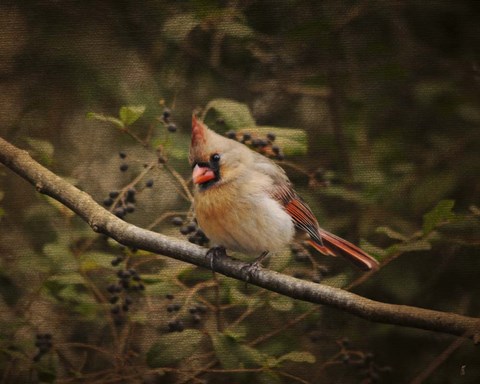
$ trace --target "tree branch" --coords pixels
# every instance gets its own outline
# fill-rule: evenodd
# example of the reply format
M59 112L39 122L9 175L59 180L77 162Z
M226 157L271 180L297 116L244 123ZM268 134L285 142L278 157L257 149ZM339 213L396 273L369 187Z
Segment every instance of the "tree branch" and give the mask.
M0 162L33 185L41 193L51 196L72 210L88 223L93 230L111 237L120 243L164 255L205 268L210 268L210 261L206 256L206 249L190 243L137 227L118 218L95 202L90 195L79 190L32 159L28 152L18 149L0 137ZM405 326L462 336L470 337L476 342L480 340L480 319L449 313L408 306L390 304L374 301L341 289L298 279L266 269L261 269L248 278L249 283L299 300L331 306L371 321ZM229 258L215 259L215 272L240 280L246 281L245 268L248 264Z

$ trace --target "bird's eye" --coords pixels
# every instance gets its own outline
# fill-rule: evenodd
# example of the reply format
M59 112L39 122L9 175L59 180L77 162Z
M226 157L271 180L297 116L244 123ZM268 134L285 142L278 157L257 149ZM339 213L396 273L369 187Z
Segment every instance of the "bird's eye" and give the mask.
M220 160L220 155L216 153L214 154L212 154L210 158L211 161L214 162L219 162Z

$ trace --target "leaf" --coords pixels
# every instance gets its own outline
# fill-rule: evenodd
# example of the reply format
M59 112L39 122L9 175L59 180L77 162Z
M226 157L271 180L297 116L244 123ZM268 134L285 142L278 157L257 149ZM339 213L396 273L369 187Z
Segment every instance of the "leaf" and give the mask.
M178 362L182 359L193 354L198 348L204 336L200 331L193 329L188 329L179 333L172 333L161 336L159 341L153 344L146 355L146 360L149 367L154 368L158 368L172 365Z
M39 158L40 162L47 165L51 164L53 159L54 149L53 145L49 142L45 140L35 139L26 137L25 141L26 140L28 144L33 150L33 155Z
M283 296L278 296L271 300L269 301L269 305L274 309L277 311L285 312L289 311L293 309L294 304L293 300L287 297Z
M268 355L266 355L254 348L246 345L241 344L234 338L225 334L218 334L211 335L212 342L216 355L222 366L226 369L244 368L247 367L264 366L268 359Z
M417 240L415 241L409 242L392 246L392 248L394 248L398 251L408 252L415 251L419 251L430 250L431 248L431 243L425 240Z
M384 234L390 238L402 241L406 241L409 239L406 236L386 226L381 226L383 227L378 227L376 230L377 233L380 233Z
M125 126L128 126L132 124L136 121L142 116L145 111L145 106L141 105L139 106L124 106L120 108L119 115L120 119Z
M223 20L217 24L217 29L224 32L226 35L231 36L238 39L243 39L250 38L254 36L254 30L247 25L236 21L228 20Z
M276 137L275 144L278 145L286 156L297 156L306 155L308 148L308 141L306 132L304 130L292 128L287 128L268 126L253 126L246 128L239 131L240 134L249 133L254 137L265 138L268 133L273 133Z
M188 13L184 13L176 16L169 17L163 26L164 35L167 39L172 41L178 43L186 39L191 31L199 24L199 20L196 19L192 14Z
M220 133L224 133L230 130L237 130L246 127L255 127L255 122L247 105L230 99L214 99L208 103L205 109L205 123ZM220 119L224 122L220 125L215 123Z
M429 234L435 227L439 225L449 221L454 218L455 215L452 211L455 203L454 200L441 200L430 212L426 213L423 217L423 231L425 235Z
M277 361L280 363L284 361L291 361L301 363L308 363L312 364L316 362L316 359L314 355L309 352L303 351L292 351L278 358Z
M120 120L114 117L109 116L105 116L105 115L92 112L87 113L87 119L93 119L105 122L108 122L122 129L124 129L125 128L124 123Z
M80 262L80 268L86 272L99 269L106 268L110 268L112 267L111 263L113 256L112 254L101 252L89 252L82 255Z

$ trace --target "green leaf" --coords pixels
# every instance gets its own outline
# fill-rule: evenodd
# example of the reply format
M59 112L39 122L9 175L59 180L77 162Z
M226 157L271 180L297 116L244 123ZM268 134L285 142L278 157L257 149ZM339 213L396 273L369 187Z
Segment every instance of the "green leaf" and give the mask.
M109 116L105 116L105 115L92 112L87 113L87 119L93 119L105 122L107 122L111 123L119 128L123 129L125 128L124 123L120 120L114 117Z
M188 329L179 333L172 333L161 336L159 341L153 344L146 355L146 360L149 367L154 368L158 368L172 365L178 362L182 359L193 354L198 348L203 339L203 335L200 331L193 329Z
M415 241L409 242L392 246L395 250L404 252L419 251L430 250L431 248L431 243L425 240L417 240Z
M250 38L254 36L254 30L247 25L236 21L228 20L228 21L224 20L217 23L217 29L224 32L227 35L239 39L243 39Z
M163 26L164 35L167 39L177 43L181 42L186 39L191 31L199 24L199 20L196 19L192 14L188 13L184 13L176 16L169 17Z
M294 305L294 301L290 298L283 296L279 295L269 301L269 305L274 309L277 311L286 312L292 310Z
M292 128L285 128L269 126L253 126L246 128L239 131L240 134L249 133L254 137L265 138L268 133L273 133L276 137L275 144L279 146L284 154L291 157L305 155L308 149L308 141L306 132L304 130Z
M119 115L120 119L125 126L128 126L132 124L136 121L142 116L145 111L145 106L141 105L139 106L124 106L120 108Z
M316 362L316 359L314 355L309 352L303 351L292 351L278 358L277 361L280 363L284 361L291 361L301 363L308 363L312 364Z
M429 234L437 225L443 224L453 219L455 215L452 211L455 203L454 200L441 200L430 212L426 213L423 217L423 231L425 235Z
M386 226L381 226L383 227L378 227L376 230L377 233L380 233L384 234L390 238L402 241L406 241L409 239L406 236Z
M24 139L27 141L28 145L32 148L33 152L33 156L38 157L42 164L50 165L53 160L54 149L53 145L49 142L45 140L35 139L26 137L28 138Z
M113 255L108 253L102 252L89 252L82 255L81 259L80 264L81 269L86 272L99 269L106 268L111 269L111 263Z
M236 130L247 127L255 127L255 122L247 105L230 99L214 99L208 103L205 109L205 116L204 121L211 128L220 133L224 133L230 130ZM219 118L224 123L220 125L216 123Z
M218 334L211 335L212 342L216 355L224 369L231 369L249 367L264 366L269 356L262 353L256 349L239 343L238 340L225 334Z

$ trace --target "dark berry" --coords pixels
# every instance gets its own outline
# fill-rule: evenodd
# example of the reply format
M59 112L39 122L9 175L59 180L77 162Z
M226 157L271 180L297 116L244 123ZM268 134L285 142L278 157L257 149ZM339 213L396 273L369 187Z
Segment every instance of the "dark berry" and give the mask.
M169 108L165 108L163 111L162 115L164 119L166 119L170 118L171 114L171 110Z
M285 159L285 157L283 153L279 153L276 157L276 159L281 161Z
M250 140L251 138L251 134L247 133L245 133L244 135L243 133L242 141L245 141L243 142Z
M123 258L119 257L117 257L111 261L111 265L114 266L118 266L123 260Z
M131 305L133 303L133 299L131 297L127 296L125 297L125 301L124 301L126 305Z
M179 319L176 323L176 331L178 332L182 332L185 328L185 327L182 321L180 320Z
M275 141L276 137L277 136L273 133L267 133L267 136L266 134L267 139L271 141L271 142Z
M166 294L166 298L170 300L173 300L174 299L174 295L172 294Z
M134 198L136 194L136 190L132 187L127 190L126 197L127 201L131 202L135 202L131 200L133 199L131 198Z
M119 153L119 157L122 159L124 159L128 156L127 155L124 151L120 151Z
M145 184L145 185L147 188L151 188L154 184L154 183L153 179L149 179Z
M139 290L145 290L145 288L144 284L139 284L138 287Z
M188 241L194 244L196 244L198 239L197 238L195 235L192 235L188 237Z
M119 192L117 191L113 191L109 192L109 197L113 199L114 199L119 196Z
M169 304L167 307L167 312L173 312L174 310L174 306L173 304Z
M167 130L172 133L173 133L177 131L177 127L175 123L170 123L169 125L168 123Z
M120 307L119 305L115 305L111 310L110 312L115 315L115 314L119 314L120 312Z
M187 227L190 233L191 232L192 232L196 230L197 229L197 225L194 221L190 222L187 226Z
M120 217L118 218L123 218L125 216L125 212L126 213L124 208L122 207L117 207L113 212L115 216Z
M206 313L207 309L206 306L199 304L201 305L197 305L196 307L198 312L203 314Z
M108 198L103 201L103 205L107 207L110 207L113 203L114 202L113 199L109 198Z
M194 323L199 323L201 320L201 316L198 314L194 314L192 317Z
M35 362L38 362L42 356L43 354L39 352L33 357L33 361Z
M178 304L173 304L173 310L175 311L179 311L181 307L181 305L177 303Z
M280 147L277 145L272 145L272 150L275 155L279 155L280 153Z
M128 312L129 310L129 305L125 304L123 304L122 307L122 309L124 312Z
M196 307L193 307L189 308L189 313L191 314L195 314L197 312L197 308Z
M168 323L168 331L170 332L174 332L176 329L176 322L172 322L174 321Z
M225 133L226 137L228 137L228 138L236 140L236 135L235 131L229 131Z
M119 168L121 172L124 172L128 170L128 164L124 164L126 163L122 164L121 165Z
M113 284L112 284L107 287L107 291L112 294L116 292L117 292L117 286Z
M127 203L125 208L127 213L133 213L135 210L135 206L134 204L129 202L130 203Z
M110 303L113 304L117 303L119 299L119 297L117 296L112 296L109 300Z
M172 218L171 223L176 226L181 226L183 223L183 219L180 217L177 216Z

